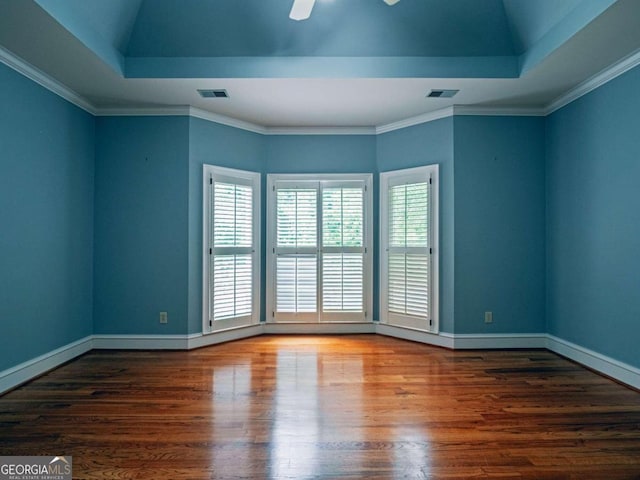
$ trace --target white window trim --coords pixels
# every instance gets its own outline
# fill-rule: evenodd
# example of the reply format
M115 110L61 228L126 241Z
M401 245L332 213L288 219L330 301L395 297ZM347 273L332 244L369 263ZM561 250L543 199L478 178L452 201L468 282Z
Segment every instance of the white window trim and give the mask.
M405 179L409 182L420 176L432 179L431 188L430 217L431 221L430 228L431 236L430 240L432 251L431 256L431 294L430 315L433 325L422 328L419 322L409 322L397 326L435 333L439 333L439 199L439 164L430 165L380 173L380 179L379 212L380 216L379 229L379 269L380 323L397 325L388 318L388 279L386 274L388 261L388 229L389 225L388 198L389 185Z
M259 324L260 320L260 297L261 287L260 283L261 273L260 267L261 239L261 173L203 164L203 255L202 259L203 273L202 307L203 333L207 334L229 329ZM252 258L252 313L248 322L246 318L223 320L219 323L210 321L209 314L209 282L210 264L209 260L211 217L211 204L209 194L210 178L218 178L229 181L238 180L250 183L253 188L253 207L252 241L253 245Z
M365 187L364 198L364 238L365 254L363 288L365 315L365 322L373 322L373 195L372 188L373 175L368 173L364 174L267 174L267 249L266 272L266 323L288 323L286 322L275 322L274 316L275 308L275 290L276 258L274 254L276 233L276 219L275 184L282 182L288 182L302 186L306 184L317 184L321 182L340 182L357 181L364 182ZM317 320L312 323L355 323L347 320L343 322L320 320L320 304L318 304Z

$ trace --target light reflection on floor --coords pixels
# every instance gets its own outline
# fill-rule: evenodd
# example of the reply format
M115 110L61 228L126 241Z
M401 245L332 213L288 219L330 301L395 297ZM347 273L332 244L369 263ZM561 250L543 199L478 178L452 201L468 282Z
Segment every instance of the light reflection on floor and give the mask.
M227 447L216 446L211 453L214 466L234 464L234 478L256 477L256 462L247 461L255 452L255 442L268 441L268 456L260 462L266 470L261 470L265 478L286 478L297 479L316 478L318 471L326 472L329 465L334 471L365 471L377 468L377 463L395 466L389 472L390 478L427 478L429 471L429 441L423 428L411 425L406 418L398 418L393 427L384 424L378 425L389 432L374 461L362 453L362 446L371 440L364 424L371 424L377 412L384 408L367 389L379 389L386 373L379 365L381 361L379 353L372 355L324 352L321 345L332 340L321 338L279 337L276 342L282 347L273 353L275 369L262 374L252 385L252 366L250 358L246 363L214 366L212 374L212 402L215 436L225 438L225 431L235 432L236 437L226 437ZM409 387L401 402L411 402ZM242 436L238 435L238 425L243 425ZM217 412L216 404L227 404ZM256 424L256 417L265 420Z

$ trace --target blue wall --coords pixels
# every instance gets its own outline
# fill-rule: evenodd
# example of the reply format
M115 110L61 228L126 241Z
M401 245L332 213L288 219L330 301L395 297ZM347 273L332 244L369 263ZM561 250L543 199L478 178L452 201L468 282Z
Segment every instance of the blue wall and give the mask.
M189 298L188 333L202 332L202 271L203 233L202 229L203 213L203 165L207 164L263 173L265 168L264 153L265 136L195 118L189 118L189 226L188 235L189 261L188 292ZM264 199L262 205L263 211L262 215L263 227L262 239L263 249L261 273L262 277L261 285L265 285L264 224ZM264 288L262 288L262 304L261 318L264 318ZM262 191L264 197L264 185Z
M376 137L371 135L277 135L267 137L266 152L266 167L265 172L272 173L374 173L376 164Z
M187 330L188 306L188 255L189 117L100 117L96 124L95 219L94 334L184 334ZM159 324L159 311L168 312L168 324Z
M551 115L547 122L547 316L549 333L640 368L639 338L640 334L640 190L638 186L640 175L640 132L638 128L640 69L637 67Z
M440 331L453 333L454 329L454 167L453 117L442 119L383 134L377 137L377 171L381 172L439 163L440 187L440 260ZM379 283L376 277L376 285Z
M94 121L93 117L0 63L0 199L0 371L92 334L92 290L94 154Z
M455 134L455 333L545 333L545 204L544 117L502 117L456 116L454 120ZM484 324L484 311L492 311L494 324Z
M265 237L266 173L374 173L374 240L377 247L377 172L440 163L441 198L440 227L441 262L440 297L441 331L459 333L549 333L640 368L636 339L640 334L640 249L640 209L637 201L640 149L635 119L640 107L640 97L627 94L640 87L640 68L636 68L548 117L451 117L375 136L264 136L197 119L185 117L93 117L0 64L0 153L0 263L0 371L94 333L99 334L187 334L201 331L202 167L205 163L263 173L263 251ZM378 259L374 247L374 296L378 299ZM483 311L494 311L494 324L483 324ZM169 324L159 325L158 312L168 311ZM263 264L263 310L265 276Z

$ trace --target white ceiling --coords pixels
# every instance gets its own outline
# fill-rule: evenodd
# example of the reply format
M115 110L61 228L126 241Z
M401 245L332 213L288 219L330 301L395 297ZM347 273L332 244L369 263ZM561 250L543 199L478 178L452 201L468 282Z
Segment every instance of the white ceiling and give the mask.
M106 65L78 40L32 2L1 0L0 44L15 54L63 84L89 102L97 111L157 107L189 106L265 127L364 127L383 126L455 105L542 110L582 82L636 51L640 45L640 0L621 0L577 34L538 66L520 78L506 79L353 78L265 79L137 79L123 78ZM225 88L229 93L230 99L201 99L195 90L199 88ZM452 99L426 99L429 89L460 89L459 95Z

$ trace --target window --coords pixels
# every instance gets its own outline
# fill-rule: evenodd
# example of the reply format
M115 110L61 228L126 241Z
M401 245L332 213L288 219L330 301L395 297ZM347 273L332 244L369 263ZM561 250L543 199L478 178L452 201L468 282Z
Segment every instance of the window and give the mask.
M370 233L371 215L371 174L361 175L269 175L268 224L269 251L267 293L267 309L270 321L283 322L348 322L371 321L371 237Z
M438 331L438 178L438 165L381 173L381 182L380 208L381 216L380 236L381 244L380 267L381 289L381 321L390 324L434 332Z
M259 242L260 222L259 218L260 206L260 174L205 165L204 170L204 275L203 304L204 332L249 325L259 322Z

